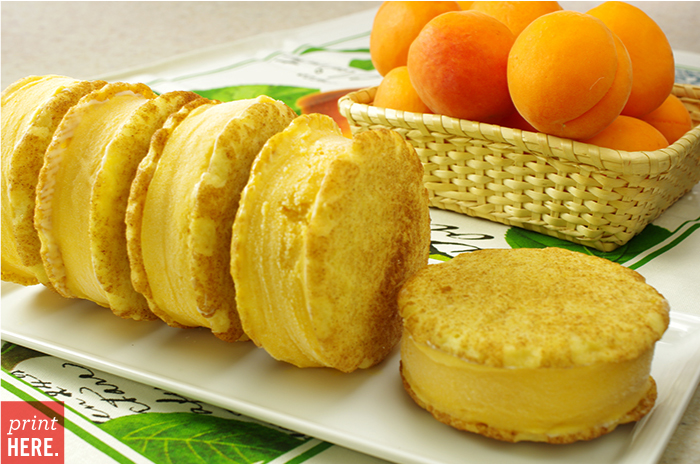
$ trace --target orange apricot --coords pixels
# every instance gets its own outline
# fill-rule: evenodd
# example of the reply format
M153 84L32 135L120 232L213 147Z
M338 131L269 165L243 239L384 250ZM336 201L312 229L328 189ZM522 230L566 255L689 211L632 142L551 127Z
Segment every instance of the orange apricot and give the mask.
M373 104L374 106L418 113L430 113L430 110L420 98L416 92L410 80L407 67L401 66L391 70L382 80L376 92Z
M430 21L423 29L410 47L407 64L411 82L423 102L435 113L452 117L490 123L497 122L514 111L507 84L507 66L508 54L514 40L514 35L504 24L492 17L480 12L470 10L444 13Z
M613 1L609 1L588 11L588 13L602 20L611 31L618 35L626 47L632 61L633 73L633 84L631 94L622 114L636 117L640 117L652 111L663 103L672 90L675 78L675 67L672 49L664 32L649 16L640 9L627 3Z
M508 83L511 97L516 108L527 121L539 131L557 136L576 139L587 139L604 129L617 118L628 99L632 82L632 70L629 57L622 43L599 19L583 13L561 10L541 16L532 22L516 39L509 56L508 65Z
M693 127L692 119L688 110L684 105L679 98L671 93L662 104L656 109L640 118L644 121L650 124L660 131L666 138L670 145L674 143Z
M570 138L579 139L587 134L592 134L596 131L603 130L612 119L619 115L626 102L632 87L632 65L626 50L618 37L614 36L615 43L618 60L618 68L611 87L595 106L580 116L567 122L564 135ZM541 132L553 133L557 131L559 127L542 125Z
M648 123L637 118L621 115L616 120L598 134L584 142L590 144L622 151L653 151L667 147L669 143L662 133Z
M380 7L374 19L370 37L370 57L375 68L382 77L395 67L406 65L408 50L412 42L426 24L436 16L449 11L459 11L461 6L455 1L386 1Z
M502 22L517 36L528 25L535 19L545 14L563 9L557 1L474 1L471 5L471 9L490 15ZM466 9L463 5L461 9Z

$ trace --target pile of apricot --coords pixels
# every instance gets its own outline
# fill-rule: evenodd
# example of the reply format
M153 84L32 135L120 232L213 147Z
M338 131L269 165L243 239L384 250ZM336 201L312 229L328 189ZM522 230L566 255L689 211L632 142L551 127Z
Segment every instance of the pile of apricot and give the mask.
M656 22L640 9L624 2L608 1L584 13L564 10L557 1L531 1L419 2L387 1L381 5L375 17L370 38L370 53L374 66L383 77L373 102L375 106L419 113L432 113L549 134L625 151L654 150L668 146L693 127L689 112L672 93L675 75L674 56L666 36Z

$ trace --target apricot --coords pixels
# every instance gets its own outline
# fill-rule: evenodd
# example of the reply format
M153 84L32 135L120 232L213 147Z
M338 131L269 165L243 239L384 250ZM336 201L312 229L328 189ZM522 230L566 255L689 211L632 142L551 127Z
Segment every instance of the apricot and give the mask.
M436 16L449 11L460 11L460 5L454 1L386 1L380 7L374 19L370 37L370 55L373 65L380 75L384 76L392 69L399 66L406 65L408 50L413 41L427 23Z
M540 132L573 139L587 139L601 131L617 118L628 99L632 84L632 69L630 59L623 44L599 19L583 13L561 10L538 17L517 37L509 55L507 76L510 94L516 108L525 119Z
M649 16L640 9L634 6L623 2L610 1L588 11L588 13L602 20L611 31L618 35L626 47L632 61L633 75L633 82L632 89L628 102L622 111L624 115L639 117L649 113L662 104L672 90L675 78L675 65L672 49L664 32Z
M507 75L508 54L515 38L511 31L502 23L494 18L480 12L469 10L445 13L431 20L422 30L409 49L407 66L411 81L417 93L432 112L458 118L490 123L495 123L511 113L514 109L508 90Z
M563 9L557 1L474 1L471 5L471 9L490 15L502 22L512 31L515 36L519 35L533 20L545 14ZM463 4L461 9L466 9Z
M688 110L683 104L679 98L671 93L662 104L656 109L641 118L644 121L650 124L660 131L666 138L670 145L674 143L693 127L692 119Z
M593 137L584 141L586 143L622 151L653 151L667 147L669 143L662 133L648 123L637 118L621 115L607 127L602 131Z
M382 80L376 92L373 104L374 106L418 113L430 113L430 110L420 98L411 83L408 72L407 66L401 66L391 70Z

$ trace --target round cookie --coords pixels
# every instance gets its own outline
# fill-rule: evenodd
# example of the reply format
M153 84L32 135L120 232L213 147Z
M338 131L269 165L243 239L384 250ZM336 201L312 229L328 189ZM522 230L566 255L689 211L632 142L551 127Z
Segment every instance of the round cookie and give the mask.
M431 412L437 419L454 427L505 441L536 441L564 443L591 439L611 431L619 424L638 420L652 409L656 396L656 387L650 373L655 343L661 338L669 323L668 302L636 272L601 258L557 248L541 249L485 250L462 254L447 262L429 266L407 281L399 294L399 305L404 324L401 352L401 373L405 388L417 404Z
M301 115L284 131L269 140L256 160L233 227L231 271L236 285L238 309L245 333L274 358L302 367L330 367L345 372L372 366L383 360L399 340L401 328L396 302L397 289L413 273L427 264L430 237L427 193L422 183L423 169L413 149L397 134L384 130L363 132L353 139L345 138L332 118L319 114Z

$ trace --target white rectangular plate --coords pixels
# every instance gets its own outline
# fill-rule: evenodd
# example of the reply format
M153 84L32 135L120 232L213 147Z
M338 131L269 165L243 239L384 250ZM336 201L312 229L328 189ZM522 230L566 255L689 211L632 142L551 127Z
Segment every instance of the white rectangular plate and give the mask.
M652 413L635 425L625 425L610 434L591 441L561 446L530 443L509 444L458 431L440 423L414 404L403 390L398 370L399 356L397 352L379 366L350 374L324 369L300 369L275 360L249 342L229 344L216 339L207 329L172 329L159 322L138 322L117 318L107 310L86 301L65 299L40 286L26 288L2 282L2 339L68 360L197 399L390 461L405 463L439 463L443 464L488 463L510 464L550 462L651 464L658 460L683 413L700 378L700 318L673 312L670 328L658 345L651 372L658 384L659 397Z

